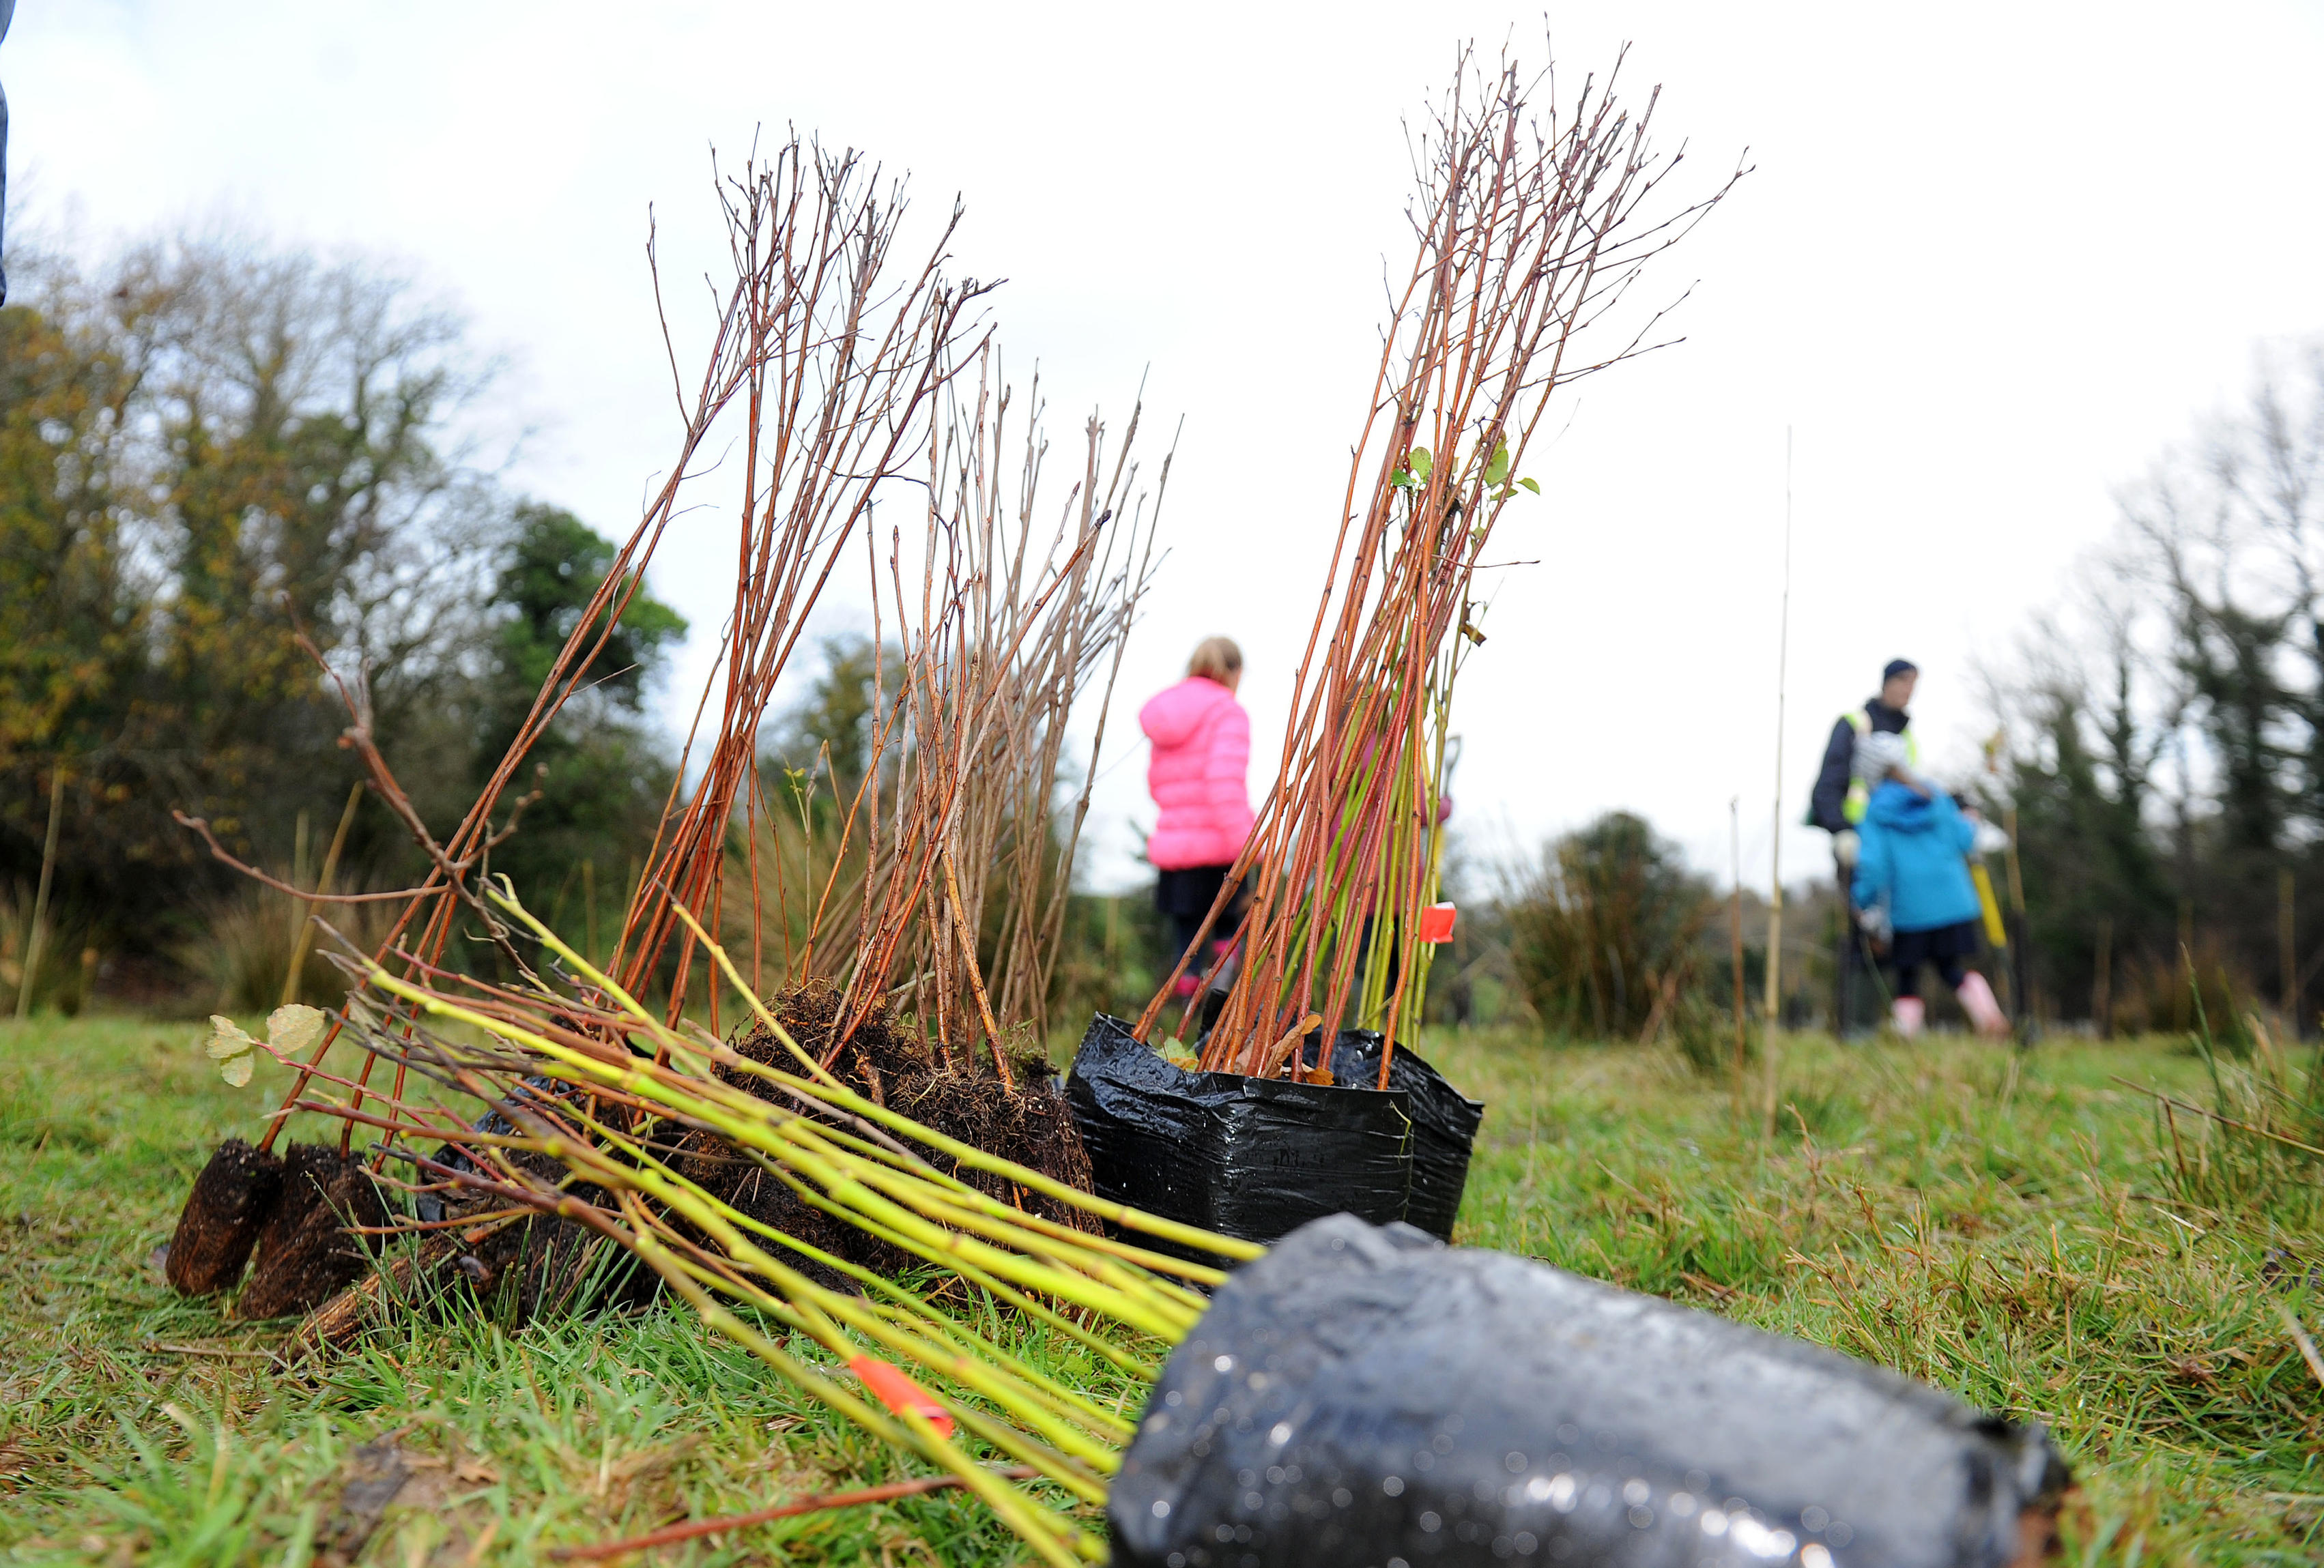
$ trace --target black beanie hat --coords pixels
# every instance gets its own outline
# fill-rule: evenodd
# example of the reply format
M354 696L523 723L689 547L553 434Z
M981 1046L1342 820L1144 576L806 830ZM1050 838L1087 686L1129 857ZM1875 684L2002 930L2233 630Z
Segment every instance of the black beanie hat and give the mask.
M1917 674L1917 666L1909 661L1899 658L1891 660L1884 668L1882 675L1883 683L1907 674Z

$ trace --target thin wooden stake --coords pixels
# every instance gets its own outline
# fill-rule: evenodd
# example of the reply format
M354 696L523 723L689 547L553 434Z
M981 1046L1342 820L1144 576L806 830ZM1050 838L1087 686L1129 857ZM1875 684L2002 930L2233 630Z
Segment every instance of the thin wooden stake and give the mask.
M313 926L311 918L318 898L327 893L366 784L359 779L353 786L322 865L314 891L316 897L303 901L288 972L280 1002L286 1006L298 1002L303 962L311 946Z
M2099 1039L2111 1038L2111 953L2113 922L2111 916L2101 919L2096 949L2092 1004L2093 1021Z
M1748 1043L1747 996L1742 917L1739 843L1739 796L1730 797L1730 843L1732 867L1730 921L1735 1052L1734 1090L1738 1118L1742 1111Z
M2280 868L2278 882L2278 937L2281 979L2281 1004L2287 1029L2295 1041L2301 1032L2295 935L2294 877L2289 867Z
M60 759L52 775L49 817L42 866L28 938L25 962L15 1005L15 1017L21 1021L28 1016L42 950L46 916L60 834L66 770Z
M1793 431L1787 425L1786 440L1784 573L1779 619L1778 706L1775 737L1775 797L1771 848L1771 885L1763 1027L1766 1087L1764 1110L1765 1131L1769 1137L1774 1133L1776 1108L1780 1026L1783 893L1780 871L1780 851L1784 817L1783 756L1787 692L1788 619L1793 526Z
M593 964L598 962L594 880L594 859L585 857L581 869L585 903L585 953Z

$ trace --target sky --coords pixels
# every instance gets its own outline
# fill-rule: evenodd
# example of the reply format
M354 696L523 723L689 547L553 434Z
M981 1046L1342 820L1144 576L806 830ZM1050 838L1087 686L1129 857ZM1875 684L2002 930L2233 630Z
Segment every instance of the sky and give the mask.
M1545 492L1504 515L1496 553L1512 561L1459 694L1455 823L1488 861L1616 807L1639 812L1724 878L1735 802L1746 882L1765 885L1779 815L1785 879L1829 868L1822 835L1797 825L1826 732L1896 656L1923 668L1914 725L1939 775L1965 784L1994 722L1982 680L2057 612L2072 564L2110 534L2116 492L2249 386L2260 344L2324 329L2324 204L2315 200L2324 118L2324 8L2315 5L1571 5L1038 6L346 3L23 0L0 56L11 114L11 197L38 226L88 247L175 225L226 223L389 258L460 306L504 368L490 415L525 436L510 481L620 536L673 453L678 428L643 248L650 212L671 278L699 277L719 236L709 166L791 124L908 174L922 215L965 203L958 270L1006 281L992 305L1011 367L1039 365L1060 452L1092 406L1118 430L1144 381L1147 455L1184 419L1162 530L1170 553L1125 662L1119 719L1177 674L1197 639L1224 632L1245 647L1257 799L1279 756L1292 670L1314 603L1376 355L1383 267L1407 267L1406 124L1443 85L1463 40L1574 76L1621 63L1626 93L1660 87L1656 138L1702 191L1742 161L1748 177L1639 287L1642 305L1674 302L1662 350L1559 394L1554 441L1526 461ZM695 628L662 698L673 732L691 715L730 596L733 515L694 512L658 556L652 584ZM1085 872L1102 888L1132 884L1145 762L1111 725ZM687 295L673 316L681 365L701 323Z

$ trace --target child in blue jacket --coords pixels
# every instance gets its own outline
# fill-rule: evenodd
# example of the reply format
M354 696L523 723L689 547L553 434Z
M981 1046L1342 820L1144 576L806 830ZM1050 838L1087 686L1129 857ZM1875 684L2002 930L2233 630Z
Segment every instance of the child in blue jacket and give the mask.
M1900 744L1893 760L1874 742L1895 742L1895 737L1875 734L1858 743L1874 754L1861 759L1876 781L1860 828L1860 850L1852 886L1854 901L1877 935L1886 927L1895 978L1895 1022L1899 1033L1909 1039L1921 1032L1926 1006L1918 995L1918 975L1923 963L1933 963L1981 1034L2006 1035L2010 1028L1985 977L1964 966L1978 953L1981 905L1967 866L1978 829L1950 795L1916 779L1904 767Z

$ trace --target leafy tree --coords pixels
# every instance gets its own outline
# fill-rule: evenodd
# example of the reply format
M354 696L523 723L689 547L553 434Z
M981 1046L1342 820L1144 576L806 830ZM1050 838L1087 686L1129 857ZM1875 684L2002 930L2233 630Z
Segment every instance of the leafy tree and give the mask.
M488 773L506 752L565 646L613 565L618 547L567 511L533 502L515 508L513 539L495 577L488 610L494 623L487 685L491 694L478 756ZM580 671L576 697L582 711L607 710L634 717L640 710L652 670L670 645L684 637L686 621L640 587L630 597L601 649Z
M685 620L638 585L595 656L583 667L574 698L529 753L528 763L539 768L542 798L527 811L521 832L495 854L494 869L509 874L527 894L561 885L585 857L613 872L631 854L643 854L668 796L672 769L641 720L650 680L669 648L685 635ZM566 510L528 502L514 509L514 534L497 573L485 614L494 628L476 708L479 725L469 777L471 795L504 757L562 649L615 563L617 547Z
M134 689L151 616L132 570L121 513L112 492L134 372L107 339L35 307L0 309L0 621L9 629L0 639L0 759L30 771L47 759L89 753L111 739L114 696Z
M105 944L166 951L206 901L245 886L171 819L172 808L206 817L233 852L287 868L300 814L328 830L354 778L355 762L334 743L347 716L302 636L340 677L363 676L381 743L425 817L447 830L466 812L614 552L569 514L513 504L476 459L475 402L490 381L458 316L379 266L215 236L143 243L86 272L58 258L23 258L15 303L0 312L0 886L36 876L55 770L69 772L57 901L94 922ZM621 867L659 815L670 769L641 711L651 673L684 627L669 609L641 593L588 677L594 683L537 754L551 772L539 811L501 852L502 867L537 879L595 854L616 898ZM375 810L359 818L344 876L404 880L417 867L401 832Z

